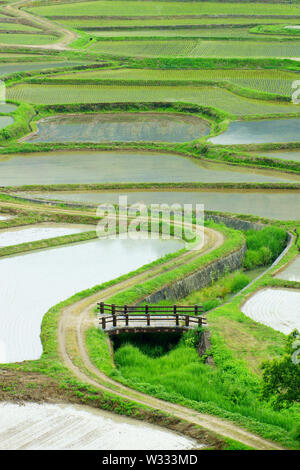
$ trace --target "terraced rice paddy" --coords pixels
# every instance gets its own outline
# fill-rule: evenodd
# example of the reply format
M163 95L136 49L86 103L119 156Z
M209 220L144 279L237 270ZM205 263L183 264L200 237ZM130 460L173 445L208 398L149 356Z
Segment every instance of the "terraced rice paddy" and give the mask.
M259 151L253 152L253 154L258 155L258 154L264 157L265 156L266 157L280 159L284 160L300 162L300 150L296 150L294 151L290 150L286 151L285 150L273 151L266 151L263 150Z
M300 330L300 290L286 289L265 288L267 289L260 290L248 299L241 309L243 313L244 313L255 321L266 325L285 334L288 334L296 328Z
M31 34L8 34L0 32L0 44L10 44L33 45L43 45L47 44L52 43L58 40L58 38L54 36L47 35Z
M10 125L11 124L13 124L14 120L12 117L8 116L0 116L0 129L2 129Z
M180 38L184 37L193 38L197 37L210 38L210 37L217 38L222 38L226 37L235 38L254 38L259 36L250 32L249 31L250 27L240 28L199 28L200 29L193 28L181 29L145 29L123 30L118 31L114 30L104 31L90 31L90 33L97 37L147 37L153 38L162 37L173 37Z
M83 225L67 224L63 225L59 224L39 224L37 225L33 225L26 227L20 227L2 230L0 230L0 247L3 247L36 241L46 239L68 235L72 234L95 230L95 227L91 225Z
M250 192L245 190L240 192L234 191L177 191L174 189L167 191L126 191L129 205L139 202L143 202L147 205L164 203L171 204L175 203L186 204L204 204L205 210L223 211L238 214L251 214L262 217L283 220L300 220L300 191L284 192ZM31 197L39 199L49 199L74 203L89 204L97 205L101 203L117 203L120 195L124 194L124 191L87 192L83 191L79 192L55 192L28 193L21 193L25 197Z
M117 85L113 86L87 85L51 85L24 84L20 85L16 85L7 89L7 99L32 103L41 104L90 103L109 102L169 102L178 101L188 103L193 103L206 106L211 106L239 116L259 114L257 115L280 113L284 114L289 113L299 113L299 106L291 104L284 104L248 99L236 95L226 90L212 87L184 86L125 86Z
M285 280L292 281L300 282L300 256L297 256L288 266L279 272L276 276L276 278Z
M279 120L249 121L247 122L238 121L230 123L228 129L222 134L210 139L211 143L224 145L241 144L284 142L300 141L300 119L281 119Z
M9 113L15 111L17 108L17 106L7 103L1 103L0 101L0 113Z
M0 63L0 76L12 73L18 72L35 70L52 69L57 69L55 68L70 66L70 67L80 65L83 63L81 62L72 62L60 61L62 62L45 61L44 56L40 56L40 61L32 62L23 62L21 61L17 63Z
M51 117L41 120L38 124L38 132L25 140L36 142L93 142L122 141L126 142L133 141L150 141L183 142L197 139L209 133L209 127L208 123L196 117L180 115L151 113L143 114L126 113L116 114L105 114L65 115Z
M204 160L191 159L172 154L136 151L116 151L106 152L85 150L87 151L62 151L4 156L0 160L0 185L5 186L31 184L85 183L118 182L180 182L184 181L215 182L283 182L300 181L300 176L287 173L286 174L265 170L255 170L228 165L211 163Z
M172 80L177 81L185 80L192 81L226 81L237 85L243 87L261 91L289 96L291 96L293 82L299 79L299 75L291 72L286 72L263 70L206 70L201 69L197 70L193 69L189 70L165 70L135 69L121 68L119 69L90 70L70 73L57 74L52 78L67 79L101 79L124 80L135 80L158 81Z
M98 239L98 240L50 249L7 258L0 260L0 284L5 286L1 294L1 303L0 320L1 326L0 341L2 355L0 363L16 362L40 358L42 347L40 340L40 329L42 318L49 308L61 301L80 291L118 277L167 254L179 250L183 246L181 242L174 240L142 240ZM18 296L14 295L18 290Z
M290 41L286 43L274 42L268 42L264 43L251 41L246 41L240 42L227 40L223 41L180 40L173 40L164 41L154 40L145 41L134 40L130 41L100 41L91 45L89 50L118 56L168 57L241 57L239 58L248 57L281 57L285 58L292 57L298 57L300 54L300 43Z
M168 16L177 15L215 15L215 13L228 15L232 14L237 15L295 15L299 16L299 10L297 5L289 4L270 4L256 3L250 6L242 3L234 3L203 2L199 3L191 2L170 2L162 1L158 3L154 1L147 1L147 3L140 1L113 1L102 0L69 4L38 6L26 9L40 16L78 16L82 16L82 11L87 16L93 16L97 15L106 16L159 16L164 15Z
M0 221L7 220L11 218L11 216L10 215L6 215L0 214Z
M9 403L0 403L1 418L0 429L0 450L116 450L150 450L154 449L161 450L168 450L191 449L199 446L195 441L155 426L143 423L97 409L87 408L83 406L70 405L26 403L21 405Z

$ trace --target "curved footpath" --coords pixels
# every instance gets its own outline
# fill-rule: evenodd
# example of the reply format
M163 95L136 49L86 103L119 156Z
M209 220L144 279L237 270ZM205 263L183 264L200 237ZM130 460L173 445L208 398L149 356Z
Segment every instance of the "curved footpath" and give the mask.
M112 393L121 398L134 401L186 421L192 424L200 426L220 435L236 440L247 446L260 450L280 450L282 447L243 429L229 421L224 420L214 416L198 412L180 405L167 402L131 389L108 377L92 364L85 346L85 334L87 329L92 326L97 326L97 320L93 311L96 302L105 300L117 293L123 291L132 285L136 284L143 275L134 276L134 277L77 302L63 309L60 315L58 333L58 342L62 361L74 374L80 380L90 384L102 391ZM202 254L206 253L215 249L223 243L223 237L213 230L215 238L214 245L204 249ZM83 363L78 366L78 357Z
M27 0L20 0L16 2L8 5L3 5L1 9L3 13L17 18L25 20L34 26L35 25L39 27L45 31L50 31L54 32L60 36L58 41L53 44L43 45L14 45L14 47L18 48L26 48L64 50L70 49L67 46L78 38L77 34L45 18L39 17L25 11L20 8L32 3ZM7 44L1 44L1 46L7 46Z

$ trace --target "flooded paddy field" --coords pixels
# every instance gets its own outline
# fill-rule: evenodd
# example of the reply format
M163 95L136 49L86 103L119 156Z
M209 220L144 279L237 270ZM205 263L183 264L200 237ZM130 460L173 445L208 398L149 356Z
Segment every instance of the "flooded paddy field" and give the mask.
M298 150L284 150L270 151L266 151L262 150L253 152L247 152L249 153L256 156L258 155L264 157L274 158L279 159L291 161L295 161L300 162L300 149ZM299 136L299 141L300 139L300 134Z
M42 224L32 225L24 227L16 227L3 230L0 230L0 247L4 247L46 239L68 235L78 233L95 230L95 226L91 225L63 224L54 224L40 223Z
M300 282L300 256L298 255L289 265L278 273L275 277L281 279L292 281Z
M33 142L101 142L122 141L126 142L133 141L151 141L182 142L194 140L209 134L209 124L200 118L186 115L182 115L151 113L134 113L106 114L107 113L95 114L63 115L45 118L38 122L38 132L30 136L25 140Z
M136 191L121 190L117 191L65 192L54 191L48 192L22 193L21 195L25 197L31 197L39 199L49 199L83 204L117 203L120 195L126 194L128 198L128 204L132 204L141 202L147 205L164 203L171 204L175 203L186 204L204 204L205 210L211 210L229 212L237 214L250 214L262 217L283 220L300 220L300 191L294 191L276 192L266 191L262 192L246 191L179 191L173 190L167 191Z
M17 106L13 105L14 104L0 102L0 113L9 113L15 111L17 108Z
M132 102L171 102L178 101L186 103L193 103L205 106L211 106L239 116L250 115L261 115L278 113L282 114L299 113L299 109L295 104L269 102L265 100L248 99L237 95L227 90L211 86L165 86L141 85L137 86L113 85L89 85L77 84L73 85L31 84L22 83L7 88L7 99L38 104L95 103Z
M291 333L295 328L300 329L300 291L292 289L283 289L267 288L257 292L248 299L242 307L241 309L243 313L257 322L262 323L286 334Z
M300 182L300 175L289 173L281 173L270 170L255 170L251 168L243 168L231 165L210 162L200 159L194 159L173 154L141 151L57 151L51 152L0 156L0 186L33 184L84 183L119 182L248 182Z
M0 129L2 129L14 123L14 119L12 117L8 116L0 116Z
M48 404L26 403L22 405L10 403L0 403L0 450L7 450L138 450L169 450L192 449L201 447L196 441L159 427L104 411L83 406L55 404Z
M243 144L291 142L296 142L300 140L300 119L273 119L275 120L253 121L246 121L248 122L239 121L231 122L228 128L224 133L210 139L211 143L224 145Z
M0 283L1 287L0 316L1 329L0 338L0 363L7 363L38 359L43 351L40 339L40 326L43 317L50 307L78 292L110 280L136 269L165 255L183 248L183 243L177 240L164 240L99 239L91 241L38 251L12 257L0 259Z
M13 216L9 214L5 214L4 216L4 214L0 214L0 221L7 220L13 217Z

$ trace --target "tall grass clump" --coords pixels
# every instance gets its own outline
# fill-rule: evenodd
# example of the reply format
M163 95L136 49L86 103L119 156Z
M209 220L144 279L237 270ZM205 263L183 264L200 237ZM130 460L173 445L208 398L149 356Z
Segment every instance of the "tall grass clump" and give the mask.
M274 261L281 253L286 245L287 239L287 235L286 231L278 227L273 227L269 226L259 231L251 230L246 233L246 238L247 250L244 261L244 267L247 269L253 269L258 266L262 266L267 265Z

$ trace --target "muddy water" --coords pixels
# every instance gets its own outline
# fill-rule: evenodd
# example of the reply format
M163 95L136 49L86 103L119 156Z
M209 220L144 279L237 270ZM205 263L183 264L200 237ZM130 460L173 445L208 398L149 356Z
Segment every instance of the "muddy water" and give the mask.
M40 357L42 348L39 336L42 317L50 307L80 291L112 279L129 272L166 254L183 248L183 243L173 240L142 240L98 239L92 241L35 252L29 253L0 260L0 352L2 352L0 363L22 361L28 359L36 359Z
M2 129L12 124L13 124L14 120L12 117L8 116L0 116L0 129Z
M297 256L286 268L279 272L276 276L277 278L286 280L291 281L295 281L300 282L300 256Z
M222 134L210 139L211 143L224 145L262 143L285 142L300 141L300 119L283 119L277 120L252 121L239 121L231 122L227 130Z
M33 226L22 227L0 230L0 247L2 247L35 241L45 239L89 231L95 230L95 226L89 225L63 224L65 225L57 224L41 224Z
M300 181L300 176L286 173L280 173L275 171L247 169L229 165L212 163L199 159L193 159L172 154L138 151L134 152L116 151L107 152L91 151L59 151L55 152L0 156L0 185L6 186L11 185L39 184L78 183L125 182L175 182L188 181L211 182L279 182Z
M201 192L203 191L175 191L147 191L139 192L121 191L111 192L107 191L103 192L49 192L33 193L29 194L23 193L24 197L33 197L43 199L52 199L76 203L89 204L112 203L117 203L120 195L127 194L129 205L138 202L143 202L148 205L164 203L171 204L175 203L186 204L204 204L206 210L217 210L227 212L232 212L238 214L251 214L263 217L284 220L300 220L300 191L288 192L249 192L245 191L241 192L234 191L228 192L218 191Z
M257 322L262 323L286 334L289 334L292 330L296 328L300 330L300 290L267 288L259 291L248 299L241 309L245 314Z
M131 419L115 415L111 413L82 406L50 404L27 403L22 406L10 403L0 403L0 410L1 417L0 424L0 450L7 450L107 450L163 450L190 449L200 447L195 440L187 438L162 428L144 423Z
M209 133L209 127L206 122L196 117L179 115L170 115L154 113L149 113L145 114L139 113L103 114L67 115L50 117L42 120L38 123L38 132L27 139L27 141L42 142L64 142L68 141L75 142L138 141L152 141L183 142L197 139Z

